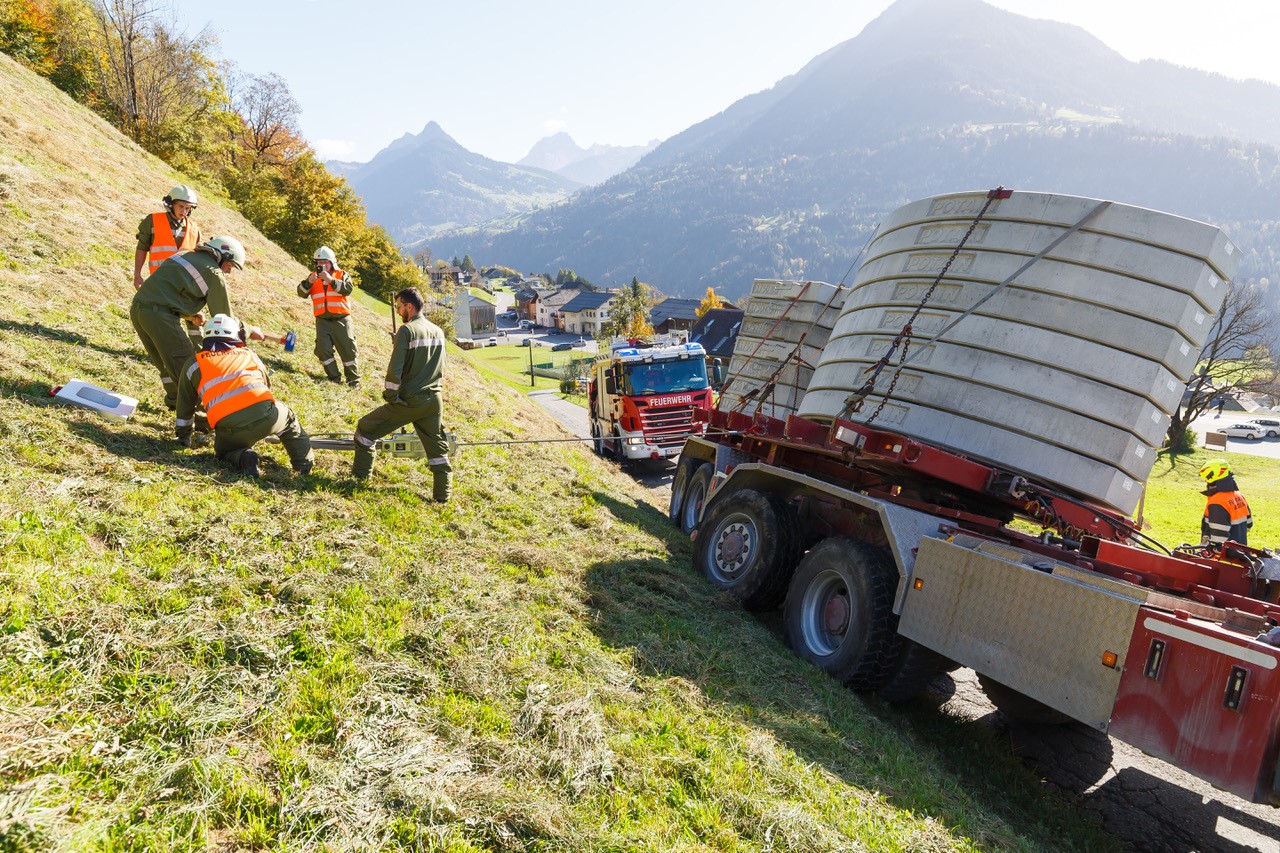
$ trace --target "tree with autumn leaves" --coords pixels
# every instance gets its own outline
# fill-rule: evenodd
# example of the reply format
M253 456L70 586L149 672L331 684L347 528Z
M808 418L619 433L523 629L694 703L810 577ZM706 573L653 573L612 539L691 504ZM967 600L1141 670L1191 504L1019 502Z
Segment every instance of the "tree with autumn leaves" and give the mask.
M384 230L368 223L364 207L344 179L330 174L297 130L298 105L280 76L243 74L232 65L214 62L215 38L207 29L190 36L180 29L161 0L0 0L0 49L112 123L135 142L185 174L202 194L226 195L261 232L307 266L317 245L330 245L363 289L379 295L425 283L417 267L402 255Z

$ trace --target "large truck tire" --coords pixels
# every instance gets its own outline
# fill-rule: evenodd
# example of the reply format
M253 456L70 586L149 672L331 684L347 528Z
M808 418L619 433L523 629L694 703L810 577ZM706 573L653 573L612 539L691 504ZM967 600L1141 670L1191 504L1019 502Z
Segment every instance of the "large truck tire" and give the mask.
M701 512L709 491L714 473L713 465L704 463L698 466L689 481L683 500L678 524L683 533L690 534L698 527ZM777 601L773 606L781 602L781 591ZM793 515L790 510L784 508L785 513ZM785 583L782 590L785 591Z
M593 418L590 428L592 440L592 449L595 454L601 457L606 457L606 452L602 437L601 430Z
M892 559L883 550L848 536L829 537L813 547L799 564L790 584L783 611L786 638L792 649L846 685L860 691L877 690L885 686L901 662L905 642L897 632L897 616L891 611L898 575Z
M990 701L1009 723L1016 725L1062 725L1073 721L1070 716L1021 693L979 672L977 676L980 685Z
M798 520L793 510L776 496L745 488L720 496L709 506L699 529L694 555L694 565L714 585L731 593L748 609L758 611L774 609L782 602L792 573L799 558L801 540Z
M671 499L670 497L668 516L671 521L678 526L680 525L680 516L685 494L691 477L698 465L705 464L702 460L682 455L678 463L672 482Z

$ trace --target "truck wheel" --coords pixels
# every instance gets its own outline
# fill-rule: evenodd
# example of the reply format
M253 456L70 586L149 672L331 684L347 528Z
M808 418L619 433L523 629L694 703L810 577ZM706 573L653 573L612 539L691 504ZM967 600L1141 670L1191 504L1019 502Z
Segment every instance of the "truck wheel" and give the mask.
M710 488L714 472L713 466L709 464L703 464L698 467L689 481L688 486L684 496L679 523L680 528L684 533L689 534L698 526L699 519ZM784 513L790 514L790 510L784 509ZM782 598L779 594L779 603Z
M897 618L891 610L898 577L893 562L883 550L849 537L836 536L825 539L809 551L797 568L786 597L783 613L787 641L793 650L854 690L875 690L885 686L899 664L905 646L897 630Z
M701 461L682 455L673 478L671 495L668 514L670 520L679 526L684 497L691 477Z
M590 428L592 440L592 448L594 453L602 457L605 457L605 449L600 429L597 424L593 421Z
M799 524L795 513L775 496L744 488L717 499L708 509L701 524L694 554L694 566L715 585L730 592L749 610L764 610L776 608L783 598L789 580L800 554ZM703 468L709 481L710 465Z
M1013 725L1061 725L1071 722L1072 718L1067 715L1017 691L979 672L977 678L988 698L1000 713Z

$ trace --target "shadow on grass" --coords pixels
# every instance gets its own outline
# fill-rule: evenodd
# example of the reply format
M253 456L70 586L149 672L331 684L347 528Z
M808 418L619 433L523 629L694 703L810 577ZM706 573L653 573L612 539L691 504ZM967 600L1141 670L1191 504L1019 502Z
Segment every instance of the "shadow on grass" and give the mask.
M254 449L259 453L262 476L254 480L215 456L211 439L208 445L188 450L178 445L172 434L145 436L132 432L115 432L107 424L91 421L69 422L68 428L82 439L95 444L114 455L146 463L170 465L208 476L220 482L250 481L265 489L306 493L327 490L348 496L366 487L347 478L336 479L320 473L298 476L292 471L283 449L265 442L259 442Z
M768 731L803 760L821 766L849 784L882 793L894 806L931 816L982 843L982 822L965 823L963 805L942 792L948 782L929 783L918 778L919 766L931 761L974 799L1023 837L1035 839L1047 849L1072 847L1070 837L1062 839L1059 823L1044 815L1044 796L1027 788L1025 774L1011 754L1005 767L993 766L992 754L1000 754L989 728L941 713L920 714L927 724L915 723L915 715L894 713L879 700L848 692L790 652L780 638L780 620L776 613L757 618L692 573L689 542L664 515L646 504L632 504L600 491L593 497L618 519L667 540L673 554L671 560L653 557L600 563L588 569L586 580L589 602L598 614L592 624L604 643L629 650L636 663L662 676L682 678L696 685L711 700L730 708L733 716ZM903 759L904 741L917 741L924 747Z
M0 319L0 332L24 334L75 346L83 346L105 354L149 364L149 359L141 352L133 348L111 347L92 341L78 332L44 325L37 323L26 323Z

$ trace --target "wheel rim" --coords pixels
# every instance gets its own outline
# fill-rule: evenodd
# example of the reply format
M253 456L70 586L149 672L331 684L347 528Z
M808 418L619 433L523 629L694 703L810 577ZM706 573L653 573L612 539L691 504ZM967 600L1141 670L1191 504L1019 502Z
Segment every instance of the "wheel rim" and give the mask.
M701 508L706 495L706 484L698 478L691 481L683 499L681 510L681 520L685 529L691 530L696 526Z
M826 570L817 575L805 591L802 601L800 624L802 635L807 648L815 655L824 657L834 654L843 642L849 628L852 606L847 585L840 574L831 570Z
M749 570L759 551L758 533L754 521L744 513L735 513L724 520L708 544L710 572L716 581L725 585L732 585Z

